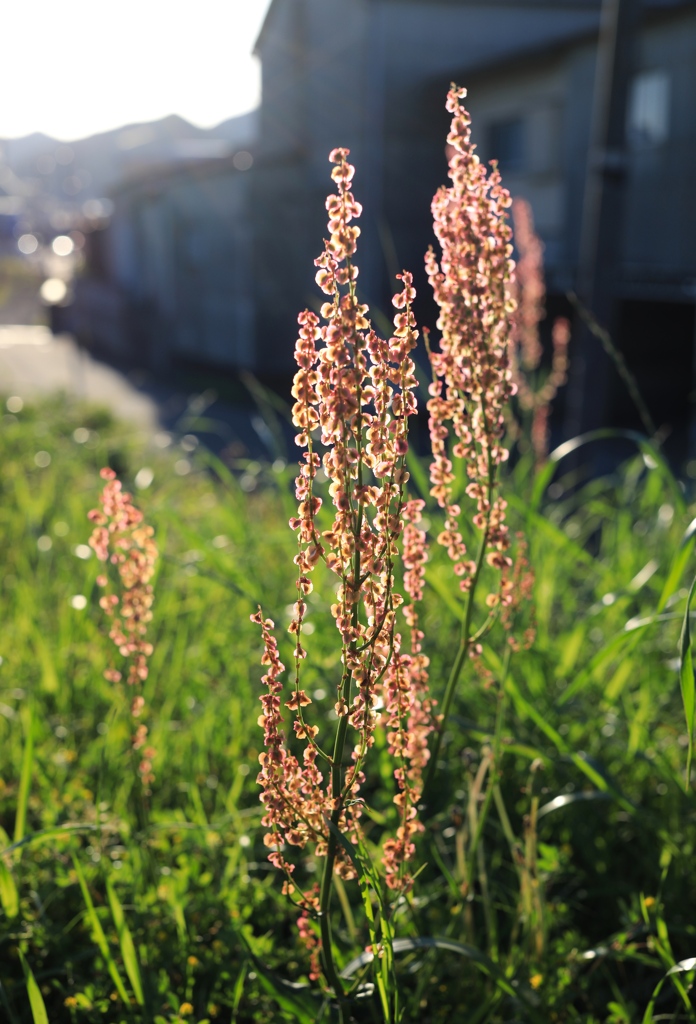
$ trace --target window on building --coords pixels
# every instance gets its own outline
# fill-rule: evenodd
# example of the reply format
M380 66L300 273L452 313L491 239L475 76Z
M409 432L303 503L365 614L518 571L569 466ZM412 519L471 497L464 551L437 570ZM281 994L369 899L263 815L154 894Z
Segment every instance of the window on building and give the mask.
M669 131L670 80L666 71L655 70L638 74L632 81L628 107L628 140L635 145L659 145L668 138Z
M489 127L488 148L489 158L498 160L501 172L514 173L522 171L525 165L525 122L520 116L491 123Z

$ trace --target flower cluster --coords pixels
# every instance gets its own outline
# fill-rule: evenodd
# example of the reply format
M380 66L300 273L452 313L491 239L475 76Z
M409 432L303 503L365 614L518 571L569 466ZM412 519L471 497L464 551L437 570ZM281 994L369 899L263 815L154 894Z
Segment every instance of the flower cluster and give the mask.
M426 256L426 268L440 312L437 324L441 336L439 352L430 352L433 375L428 406L433 459L431 469L432 494L445 511L445 528L437 539L447 550L464 591L470 589L485 555L487 563L500 571L510 564L504 500L496 496L498 467L509 455L502 442L505 427L504 412L514 389L509 362L509 339L515 306L510 283L513 268L511 236L505 213L511 202L495 164L488 174L471 141L469 116L460 102L467 92L452 85L446 107L453 115L448 140L451 150L449 165L450 187L442 187L433 198L432 208L435 233L442 249L439 262L431 248ZM450 431L456 437L451 453L464 461L469 480L466 493L478 506L472 520L482 535L479 561L469 560L459 524L461 508L453 499L454 469L447 450Z
M89 543L100 561L108 562L117 567L120 595L108 590L100 599L100 605L112 621L109 636L122 656L128 659L127 685L141 688L148 675L147 659L152 653L152 644L146 640L147 628L152 616L153 590L150 581L154 573L158 552L153 536L153 528L144 523L142 513L132 504L131 495L124 490L113 469L103 468L100 475L106 481L100 499L100 508L89 511L88 517L95 524ZM132 742L134 750L141 751L139 769L143 785L148 786L154 778L152 762L156 752L148 743L148 727L140 722L136 727ZM142 716L145 703L142 693L138 691L131 700L131 713L136 720ZM122 672L112 667L103 673L108 681L116 683L122 680ZM96 577L99 587L109 588L109 579L105 573Z
M544 302L546 294L543 273L543 245L535 232L531 208L526 200L517 197L512 204L515 243L518 253L514 276L517 298L517 309L510 338L510 362L513 379L516 384L519 404L522 409L532 413L531 440L537 463L543 462L548 452L548 420L551 403L567 379L570 326L568 320L562 317L556 319L552 328L552 363L550 372L541 386L536 390L530 385L529 375L538 369L542 354L538 324L545 315Z
M424 635L419 625L417 603L422 600L427 548L426 531L420 527L425 503L417 498L404 503L402 514L404 523L403 542L404 588L411 602L404 606L404 616L410 629L410 654L401 653L401 637L385 678L384 687L388 750L400 763L394 773L399 787L395 800L401 820L395 836L384 843L384 863L387 886L402 891L410 888L412 881L405 869L405 864L415 853L414 837L424 829L417 816L417 809L423 788L423 773L431 755L428 744L434 721L434 703L429 696L429 660L422 650Z
M411 273L399 274L402 288L394 297L394 334L386 340L376 335L355 289L359 271L354 262L361 209L350 190L354 172L344 148L329 154L337 192L327 199L329 238L317 263L316 281L326 297L319 316L309 311L300 313L292 412L297 444L305 449L296 480L297 515L289 523L297 533L297 599L289 630L294 638L294 685L284 706L292 713L295 738L305 743L301 761L286 747L282 729L283 672L271 621L258 612L251 618L261 626L267 670L260 721L266 737L259 778L271 862L286 872L286 893L295 894L291 878L295 868L282 853L289 846L303 848L311 841L316 856L325 857L330 870L350 879L355 867L333 833L336 829L358 842L363 771L383 704L388 744L394 756L401 821L396 839L384 845L385 870L391 888L406 889L410 883L404 865L413 851L414 821L432 718L427 695L427 659L422 652L415 602L421 597L426 534L417 527L423 503L407 500L405 457L408 450L408 419L416 413L416 375L412 355L418 336L412 306L415 295ZM341 675L336 694L337 739L331 757L319 745L319 727L309 722L312 701L300 683L306 653L302 635L315 569L320 562L338 578L331 612L341 640ZM402 545L406 590L412 602L404 611L411 634L410 652L402 651L402 637L397 628L397 611L405 602L394 583ZM299 895L303 936L317 954L309 919L319 910L315 892ZM324 510L317 489L318 475L327 482L331 506Z

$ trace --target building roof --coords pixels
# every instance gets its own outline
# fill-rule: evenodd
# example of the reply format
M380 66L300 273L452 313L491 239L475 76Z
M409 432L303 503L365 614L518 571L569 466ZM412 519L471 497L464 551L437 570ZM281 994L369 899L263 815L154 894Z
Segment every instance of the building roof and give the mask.
M369 3L406 4L431 7L435 5L444 6L513 8L535 10L548 9L570 11L600 11L603 0L368 0ZM271 0L263 22L253 48L253 54L259 55L267 29L275 15L275 11L287 0ZM693 6L693 0L640 0L645 8L670 9Z

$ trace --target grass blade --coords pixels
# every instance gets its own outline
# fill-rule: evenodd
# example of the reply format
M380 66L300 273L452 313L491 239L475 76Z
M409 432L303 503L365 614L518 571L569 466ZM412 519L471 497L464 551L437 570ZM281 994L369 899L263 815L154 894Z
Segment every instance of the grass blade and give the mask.
M690 607L696 585L696 578L694 578L687 599L679 645L680 667L680 682L685 715L688 740L686 774L685 785L688 792L690 784L691 765L693 753L694 714L695 708L695 686L690 625Z
M109 902L115 926L117 931L121 953L126 971L138 1004L143 1007L145 1003L139 964L134 942L126 921L123 909L111 881L107 880L106 885Z
M93 938L100 951L119 996L126 1006L130 1004L128 994L110 950L107 940L95 909L82 869L77 857L73 855L73 862L87 910L87 916L91 927Z
M597 441L617 439L626 440L634 443L643 456L648 458L652 468L659 468L672 493L676 508L684 510L684 498L674 477L655 444L638 431L612 428L600 428L575 437L565 442L550 453L547 463L536 476L529 503L532 510L536 511L540 505L546 488L550 483L558 463L568 456L586 445Z
M514 987L493 960L475 947L444 938L421 937L393 939L394 954L403 953L419 949L439 949L453 952L470 960L484 973L493 979L498 986L508 995L516 999L530 1001L530 996L518 987ZM370 951L365 951L349 963L342 972L343 977L348 978L373 960L375 955Z
M22 760L14 833L14 843L20 843L24 837L25 831L28 802L30 793L34 756L34 740L33 733L34 717L33 706L30 702L25 709L24 720L25 742Z
M530 718L554 745L559 752L564 755L601 791L611 794L625 811L632 814L635 810L628 800L620 793L607 777L605 772L598 770L589 758L573 751L554 727L549 723L535 706L525 699L512 679L508 678L505 683L505 688L510 694L519 714L523 717Z
M407 467L421 496L427 503L430 499L430 483L427 469L425 468L424 461L414 452L412 448L409 448L406 457L406 461Z
M232 1022L236 1022L240 1004L244 991L245 984L248 971L248 961L244 959L233 988L232 993L231 1017Z
M663 611L669 599L675 592L679 586L685 569L691 556L696 538L693 528L693 522L684 534L678 550L674 557L661 593L657 608L658 613Z
M25 977L26 987L34 1024L50 1024L42 994L36 981L32 971L21 949L19 949L19 955Z
M13 877L10 871L1 858L0 861L0 902L8 919L11 919L17 916L19 909L19 901L17 888Z

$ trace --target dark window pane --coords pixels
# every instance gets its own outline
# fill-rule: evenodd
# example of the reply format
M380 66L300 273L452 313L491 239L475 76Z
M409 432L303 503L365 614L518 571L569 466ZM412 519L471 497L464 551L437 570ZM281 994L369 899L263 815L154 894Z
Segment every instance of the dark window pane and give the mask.
M489 128L489 155L491 159L497 159L501 172L518 172L523 170L525 153L524 122L521 117L492 123Z

